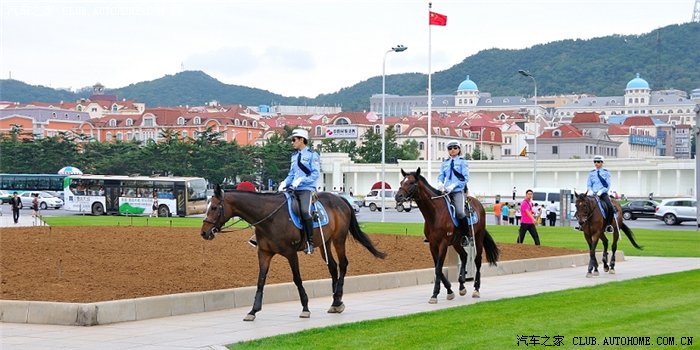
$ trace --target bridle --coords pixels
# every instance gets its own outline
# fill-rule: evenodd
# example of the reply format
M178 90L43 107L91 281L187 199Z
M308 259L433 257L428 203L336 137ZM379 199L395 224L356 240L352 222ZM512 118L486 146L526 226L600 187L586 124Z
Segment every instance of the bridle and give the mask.
M224 215L224 205L223 194L216 208L216 217L213 221L208 219L207 215L203 220L204 223L207 223L213 226L211 229L206 232L203 232L202 235L205 239L213 239L216 234L226 232L232 232L241 230L245 230L260 224L272 217L275 214L288 202L285 200L274 210L269 214L263 218L254 223L250 224L246 227L234 230L223 230L234 225L244 220L241 218L225 226L222 226L222 223Z
M416 180L416 181L411 184L407 190L404 190L403 185L399 190L399 192L403 190L406 194L404 197L405 201L413 201L417 202L421 199L416 197L416 194L418 190L418 184L421 180L415 175L413 175ZM443 193L443 194L435 196L431 196L431 200L442 198L449 195L448 193ZM406 177L404 177L404 182L406 179Z
M576 216L579 222L579 225L582 226L587 223L590 225L590 221L588 221L592 218L593 214L593 210L591 210L590 204L588 199L586 198L580 199L582 198L577 198L583 202L581 206L585 209L585 212L579 213L578 205L577 207ZM582 218L580 217L584 215L586 215Z

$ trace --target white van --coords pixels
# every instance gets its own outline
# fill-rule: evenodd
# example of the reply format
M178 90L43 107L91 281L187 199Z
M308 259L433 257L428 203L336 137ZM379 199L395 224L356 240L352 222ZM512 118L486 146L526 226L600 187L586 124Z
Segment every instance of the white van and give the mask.
M400 205L397 204L395 197L397 190L390 189L386 189L383 191L384 197L384 208L396 208L400 212L404 211L409 212L415 205L412 206L409 202L405 202ZM373 190L365 196L364 201L364 206L369 207L371 211L382 211L382 198L381 194L382 190Z
M533 188L533 205L536 204L545 208L553 201L557 208L560 208L561 198L561 189L555 188ZM576 211L574 203L574 191L570 189L571 194L568 200L569 210L570 213L569 218L573 217L573 213ZM557 216L561 217L560 212Z

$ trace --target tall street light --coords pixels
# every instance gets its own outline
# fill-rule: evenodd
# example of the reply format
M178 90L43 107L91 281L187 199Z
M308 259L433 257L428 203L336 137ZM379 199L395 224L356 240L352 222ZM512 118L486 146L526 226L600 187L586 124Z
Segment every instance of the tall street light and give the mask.
M480 132L480 139L481 137L480 144L480 153L479 151L480 159L478 160L483 160L483 155L484 151L483 146L484 133L483 135L485 128L483 127L481 127Z
M535 78L532 74L525 70L520 70L517 72L526 77L531 78L534 84L534 109L535 107L534 114L535 129L534 144L534 152L530 152L534 154L534 161L533 182L533 187L536 188L537 186L537 145L538 127L537 114L538 110L537 97L537 83Z
M381 222L385 222L385 185L386 181L385 176L385 94L385 82L386 74L385 76L386 58L388 53L395 52L403 52L408 48L402 45L398 45L395 47L393 47L385 53L383 61L382 76L382 119L381 138L382 142L381 159L381 211L382 213Z

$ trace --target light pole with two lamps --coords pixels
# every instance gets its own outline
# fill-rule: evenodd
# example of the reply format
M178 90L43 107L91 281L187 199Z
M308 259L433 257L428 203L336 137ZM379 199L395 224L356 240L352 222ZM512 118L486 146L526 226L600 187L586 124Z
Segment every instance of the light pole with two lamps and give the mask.
M398 45L395 47L393 47L385 53L383 61L382 76L382 121L381 138L382 142L381 159L381 211L382 213L381 222L385 222L385 186L386 182L385 175L385 82L386 74L385 76L386 58L388 53L395 52L403 52L408 48L402 45Z
M534 161L533 182L533 187L536 188L537 186L537 143L538 129L537 113L538 109L537 100L537 83L535 78L532 74L525 70L520 70L517 72L524 76L531 78L534 84L534 112L535 132L533 144L534 148L533 155L534 153Z

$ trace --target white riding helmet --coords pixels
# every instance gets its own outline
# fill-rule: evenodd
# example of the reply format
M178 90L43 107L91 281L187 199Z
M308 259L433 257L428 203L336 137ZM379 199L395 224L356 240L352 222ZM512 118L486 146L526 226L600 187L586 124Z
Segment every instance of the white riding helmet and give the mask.
M291 136L289 137L290 139L296 137L301 137L307 140L308 142L309 138L308 131L304 129L294 129Z
M605 161L603 156L601 155L595 155L593 159L594 162L601 161L599 162L603 162Z
M454 140L450 140L446 145L447 149L448 148L452 146L456 146L460 148L461 151L461 146L459 142L460 141Z

